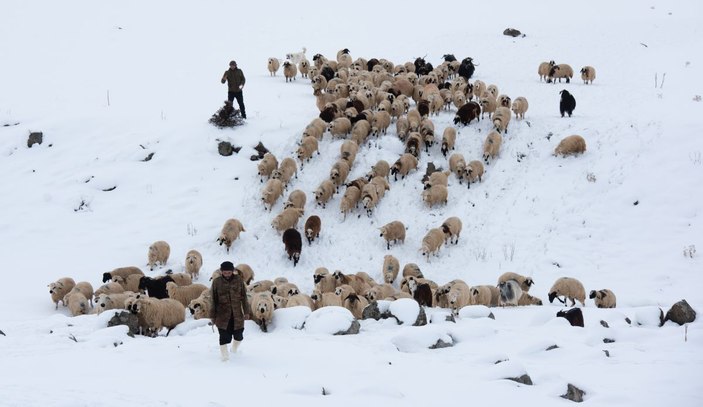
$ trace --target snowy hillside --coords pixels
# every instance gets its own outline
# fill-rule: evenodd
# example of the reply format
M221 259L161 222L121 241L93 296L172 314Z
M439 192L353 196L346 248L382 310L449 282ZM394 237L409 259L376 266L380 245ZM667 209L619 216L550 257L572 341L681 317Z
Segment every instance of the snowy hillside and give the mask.
M560 405L568 382L586 391L585 401L601 405L697 405L699 386L694 375L703 361L703 329L698 321L683 327L669 322L659 329L652 321L684 297L697 312L703 310L700 255L681 255L691 245L702 251L703 171L702 113L703 63L698 45L703 7L695 1L593 2L583 10L553 0L536 4L507 0L496 17L496 5L449 1L440 8L423 2L345 4L343 22L331 17L326 5L212 1L93 2L85 0L67 2L6 0L0 22L0 101L0 232L6 280L0 289L2 369L1 405L226 405L263 399L314 405L372 403L395 405L471 401ZM498 159L487 166L482 182L467 188L450 175L448 204L430 209L421 201L422 179L427 163L449 168L437 144L420 156L419 170L395 182L369 218L360 208L344 220L339 210L341 192L324 209L315 205L313 193L337 160L343 140L326 134L320 142L320 153L305 165L270 212L263 209L254 147L261 141L277 158L294 157L304 127L319 114L309 80L268 76L266 61L306 47L308 60L317 52L333 60L338 49L349 48L352 58L385 58L399 65L423 56L436 67L447 53L475 59L475 78L498 86L500 93L530 100L525 120L512 119ZM45 286L64 275L100 287L102 274L117 267L138 266L149 276L183 271L186 252L198 249L205 259L199 282L208 285L210 275L224 260L251 265L257 280L285 277L310 295L315 268L367 273L380 282L384 254L419 265L424 275L440 285L459 278L471 285L494 284L508 270L534 278L531 294L542 299L544 306L491 309L496 320L463 314L455 323L443 321L448 310L427 309L431 323L424 327L399 326L389 320L363 320L359 335L331 336L329 332L299 329L308 314L295 309L276 310L273 330L266 334L248 320L241 352L228 363L220 363L217 336L205 322L190 317L166 338L129 338L122 327L106 328L107 314L72 317L66 308L55 309ZM320 240L304 247L295 268L271 222L295 188L308 194L304 218L318 214L323 222ZM591 299L585 301L585 328L573 328L555 314L563 308L546 300L553 281L564 276L578 278L589 290L608 288L617 294L618 309L597 309ZM234 129L219 129L206 122L226 98L227 88L218 81L233 58L248 78L244 91L248 123ZM405 151L392 123L388 133L361 147L348 179L363 176L380 158L392 163ZM461 239L427 261L420 252L422 236L452 215L463 220ZM456 151L469 160L480 159L490 120L457 127ZM540 82L537 66L547 60L570 64L577 72L571 84ZM588 150L581 156L562 158L551 155L560 139L573 134L584 136ZM229 253L215 241L228 217L240 219L246 228ZM171 253L167 266L150 271L146 264L148 246L159 239L170 243ZM387 248L377 228L396 219L408 226L405 243ZM572 118L559 117L559 93L566 88L578 101ZM453 123L456 107L432 117L437 135ZM577 70L588 64L598 69L594 84L584 85ZM238 154L223 158L216 149L221 140L243 147ZM29 132L43 132L43 144L27 148ZM529 373L532 387L503 379ZM451 338L454 347L427 349L440 338ZM518 28L527 36L514 38L501 34L506 27Z

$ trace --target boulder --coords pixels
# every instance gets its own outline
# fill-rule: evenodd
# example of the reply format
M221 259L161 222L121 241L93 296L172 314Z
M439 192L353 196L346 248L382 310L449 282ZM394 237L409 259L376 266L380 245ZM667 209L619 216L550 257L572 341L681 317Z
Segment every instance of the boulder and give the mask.
M42 144L43 140L43 133L41 132L31 132L28 137L27 144L28 148L30 148L35 144Z
M567 383L567 390L566 394L565 394L560 397L576 402L581 402L583 401L583 397L586 393L584 391L569 383L568 385Z
M218 145L218 151L220 155L225 156L231 156L233 153L233 147L231 143L225 141L221 141Z
M680 325L687 323L693 322L696 317L696 313L684 298L682 300L674 304L666 314L664 321L672 321Z
M529 385L533 385L533 383L529 375L525 374L523 374L523 375L519 377L508 378L506 379L511 380L522 384Z
M453 346L453 342L446 342L441 339L438 339L436 343L428 348L431 349L439 349L443 348L452 347Z
M345 331L340 331L334 334L335 335L347 335L358 334L360 330L360 324L357 320L353 320L350 327Z
M522 34L519 30L512 28L506 28L503 32L504 35L513 37L517 37L522 35Z
M129 330L128 335L132 337L138 333L138 327L139 325L137 316L131 313L124 311L118 312L120 313L115 312L114 316L109 320L107 326L110 327L120 325L124 325L128 326Z

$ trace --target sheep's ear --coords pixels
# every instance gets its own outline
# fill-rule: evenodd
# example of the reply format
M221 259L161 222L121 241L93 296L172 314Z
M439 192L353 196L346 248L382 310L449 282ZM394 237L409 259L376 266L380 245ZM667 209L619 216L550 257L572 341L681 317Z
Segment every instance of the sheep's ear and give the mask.
M598 292L602 295L600 296L603 297L607 296L607 292L605 290L601 290Z

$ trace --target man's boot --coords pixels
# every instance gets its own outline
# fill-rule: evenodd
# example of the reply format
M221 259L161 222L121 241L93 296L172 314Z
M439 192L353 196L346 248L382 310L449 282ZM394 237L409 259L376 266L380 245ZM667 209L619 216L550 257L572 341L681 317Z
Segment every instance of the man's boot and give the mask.
M225 345L220 345L221 356L221 360L224 362L228 361L229 360L229 356L228 347L225 343Z
M232 353L236 353L238 348L241 343L241 341L234 340L232 344L231 351Z

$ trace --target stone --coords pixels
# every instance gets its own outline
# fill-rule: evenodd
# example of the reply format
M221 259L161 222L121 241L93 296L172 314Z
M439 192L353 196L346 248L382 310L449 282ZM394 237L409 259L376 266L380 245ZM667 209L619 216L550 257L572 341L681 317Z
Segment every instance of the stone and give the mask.
M583 401L583 397L586 393L584 391L569 383L568 385L567 383L567 390L566 394L565 394L560 397L576 402L581 402Z
M666 314L665 321L672 321L680 325L687 323L693 322L696 317L696 313L684 298L682 300L674 304Z
M601 320L600 323L603 327L608 328L609 328L609 326L607 322L603 320Z
M260 158L261 160L268 151L269 153L269 150L260 142L253 148L257 151L259 160Z
M35 144L42 144L43 140L43 133L41 132L31 132L28 137L27 144L28 148L30 148Z
M146 162L147 162L151 160L153 157L155 153L153 152L152 152L148 155L141 161Z
M382 315L378 306L378 305L377 301L372 301L369 305L364 308L362 312L362 318L363 320L367 319L371 319L378 320L382 318Z
M606 357L610 357L610 354L608 350L603 350L604 354L605 352Z
M605 338L604 337L603 342L607 344L608 343L613 343L616 341L613 339L609 338Z
M533 385L533 383L529 375L525 374L521 375L523 376L511 378L506 379L511 380L522 384L529 385Z
M431 349L438 349L451 347L453 346L453 342L445 342L441 339L438 339L437 343L436 343L428 348Z
M454 315L453 314L449 314L445 317L445 321L447 322L451 322L456 323L456 319Z
M345 331L341 331L334 334L335 335L347 335L358 334L360 330L360 324L357 319L353 320L349 329Z
M124 311L118 312L120 313L115 312L114 316L109 320L107 326L110 327L120 325L124 325L128 326L129 330L128 335L132 337L138 333L138 329L139 325L137 316L131 313Z
M427 317L423 307L421 305L419 308L419 313L417 319L413 325L414 326L422 326L427 325L428 321L427 322Z
M231 156L233 153L233 147L231 143L225 141L221 141L218 145L218 151L220 155L225 156Z
M555 350L553 349L557 349L560 348L556 345L553 345L549 346L547 349L546 347L546 351Z
M508 36L517 37L522 35L522 34L519 30L512 28L508 28L503 31L504 36L505 35Z

